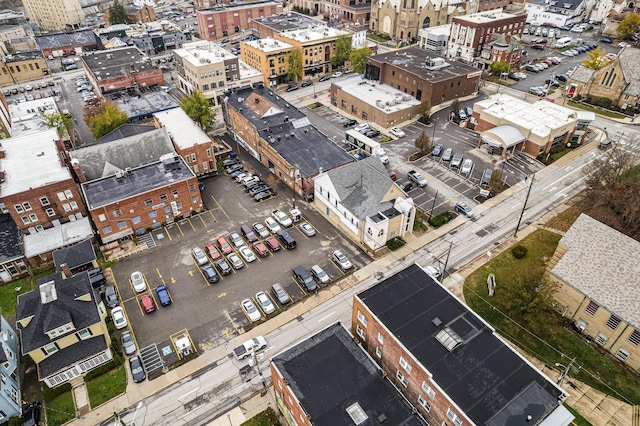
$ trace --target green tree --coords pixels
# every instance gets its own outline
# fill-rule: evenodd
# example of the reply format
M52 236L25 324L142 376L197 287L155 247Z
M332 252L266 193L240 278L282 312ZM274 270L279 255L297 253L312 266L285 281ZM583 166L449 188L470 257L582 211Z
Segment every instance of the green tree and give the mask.
M558 289L558 285L550 280L534 278L534 274L529 274L522 276L516 278L516 282L497 283L496 291L501 293L501 300L505 301L507 313L511 316L519 319L530 325L539 323L538 320L550 314L554 301L553 295Z
M501 76L502 73L504 73L508 72L510 67L509 63L503 61L499 61L494 63L491 65L491 73L494 75Z
M113 4L108 8L109 14L109 21L111 25L118 24L128 24L129 20L125 9L123 4L118 0L114 0Z
M640 32L640 15L634 13L628 16L620 22L616 30L619 37L624 38L632 37L636 33Z
M98 139L125 123L128 122L129 118L126 113L120 110L112 103L108 101L105 101L96 108L86 112L84 118L90 130L95 139Z
M187 115L206 132L207 132L214 128L216 123L216 112L209 102L200 91L193 91L190 95L186 96L181 100L180 105Z
M598 70L610 62L605 58L606 52L599 47L587 53L588 57L582 61L584 66L589 69Z
M349 55L349 59L353 72L360 74L364 73L366 66L366 60L372 53L369 47L363 47L358 49L352 50Z
M54 113L45 114L45 124L50 128L55 128L61 136L67 134L68 130L71 125L72 121L71 117L63 113L57 112L52 112Z
M289 67L289 72L287 78L292 81L296 81L301 78L302 78L303 74L302 67L302 58L300 52L296 49L292 49L287 56Z
M414 143L416 148L418 148L422 154L426 154L430 152L431 152L432 148L431 139L426 133L427 132L423 131L421 133L416 139Z
M418 114L420 115L420 121L424 123L426 123L430 122L431 112L431 104L430 99L426 99L422 101L418 110Z
M341 35L336 40L336 47L334 51L333 57L331 59L331 63L333 68L343 65L346 60L350 58L352 40L351 42L351 36L347 35Z

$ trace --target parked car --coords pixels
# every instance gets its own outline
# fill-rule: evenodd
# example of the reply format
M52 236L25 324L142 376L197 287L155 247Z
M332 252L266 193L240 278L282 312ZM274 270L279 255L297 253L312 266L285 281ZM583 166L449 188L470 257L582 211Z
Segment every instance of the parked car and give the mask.
M541 44L538 44L531 46L532 49L537 50L544 50L545 48L545 46Z
M559 74L555 76L555 79L561 82L567 82L569 78L568 77L567 75L563 74Z
M241 169L243 169L243 165L239 163L236 163L226 168L225 170L227 174L231 174Z
M262 183L250 188L248 192L251 197L253 197L257 194L261 192L270 191L271 189L269 185Z
M258 234L260 238L265 238L269 236L269 232L266 227L264 227L261 223L257 222L253 223L252 227L254 231Z
M299 265L292 269L292 272L297 282L308 292L316 290L317 286L316 282L313 279L303 266Z
M555 79L551 78L545 81L545 84L549 85L549 87L558 87L562 84L560 82Z
M329 75L324 75L319 78L319 82L321 82L325 81L330 80L331 76Z
M401 138L405 136L406 136L405 132L399 128L395 127L393 127L390 129L390 133L394 136Z
M601 38L600 41L602 43L608 44L612 44L612 40L609 38Z
M467 115L464 109L460 109L458 112L458 117L461 119L459 120L464 120L468 119Z
M447 162L451 160L453 155L453 149L451 148L447 148L444 152L442 156L442 161L446 161Z
M468 218L472 218L474 215L472 210L470 206L463 202L458 202L455 207L455 211L460 213L468 217Z
M218 237L217 242L219 248L225 256L226 255L227 255L233 251L232 247L231 246L227 240L223 237Z
M135 291L139 293L145 291L147 287L145 279L142 273L138 271L136 271L131 274L131 282L133 287Z
M306 80L300 85L303 87L307 87L313 85L313 82L310 80Z
M111 308L115 307L120 304L119 303L118 294L115 286L107 286L105 290L105 301L108 307Z
M267 236L264 240L265 243L272 252L280 251L281 247L278 241L272 236Z
M207 263L201 267L202 274L209 283L215 283L219 281L219 277L213 266L209 263ZM220 260L224 261L225 260L219 259Z
M224 276L229 275L232 271L231 267L229 265L225 259L220 259L215 262L215 265L219 272Z
M120 329L125 328L128 324L128 322L124 313L124 311L122 307L119 306L114 308L111 311L111 315L114 325L116 329Z
M338 71L337 71L333 73L332 76L333 78L337 78L341 76L342 74L342 72Z
M461 168L461 172L462 174L466 174L468 175L470 173L473 166L473 163L471 159L466 159L463 163Z
M318 283L322 285L326 284L330 282L330 278L328 274L318 265L316 264L317 265L313 265L311 269L311 273L314 278Z
M392 171L392 172L389 173L389 176L391 180L395 182L397 179L397 173Z
M413 183L410 181L406 181L398 184L399 187L405 192L406 192L410 191L413 187Z
M368 123L362 123L353 128L356 130L356 131L362 133L367 131L370 127Z
M220 258L221 256L220 252L216 249L213 243L207 243L205 246L205 250L211 259L213 261L214 261Z
M439 157L442 153L443 149L443 145L441 144L436 144L433 148L431 155L434 157Z
M236 248L238 249L245 245L245 243L238 233L234 232L233 232L229 235L229 239Z
M279 283L276 283L271 286L271 291L273 295L278 301L280 304L284 305L290 302L291 300L289 296L283 288Z
M348 270L352 268L353 266L351 262L349 260L340 250L337 250L333 252L332 257L333 259L339 267L343 270Z
M463 108L468 118L471 118L473 113L473 109L471 107L467 106Z
M239 249L240 254L248 264L255 261L256 257L249 247L244 246Z
M242 260L240 258L236 253L232 253L227 256L227 260L230 262L232 267L236 270L243 268L244 264Z
M380 133L378 130L374 129L369 129L364 133L366 137L372 138L376 137L380 135Z
M198 265L202 265L208 262L208 259L206 255L203 250L198 247L196 247L192 249L192 254L194 259Z
M126 356L127 355L131 355L137 353L137 347L134 339L130 331L124 331L121 336L121 345Z
M455 168L459 168L461 165L463 158L463 154L459 152L454 154L451 160L450 167Z
M302 222L299 226L300 230L308 237L312 237L316 234L316 230L308 223L306 222Z
M169 306L172 302L172 300L167 287L164 285L159 285L155 290L159 301L162 306Z
M135 383L139 383L145 380L146 376L142 363L140 356L136 355L129 358L129 364L132 376Z
M270 299L265 292L261 291L255 295L255 299L259 307L261 308L265 315L269 315L275 311L275 307Z
M298 90L298 86L294 84L291 84L287 87L286 92L291 92L297 90Z
M153 312L156 310L156 306L154 301L153 298L147 293L143 293L139 298L140 305L144 312L148 314Z
M343 123L343 127L347 128L350 127L357 125L357 121L354 119L348 119Z
M264 190L264 191L257 193L253 196L254 200L254 201L259 202L269 198L273 196L275 194L269 190Z
M260 241L255 241L252 246L254 251L258 254L257 255L263 258L267 256L268 256L269 253L264 243Z
M241 303L242 308L250 321L255 322L259 321L262 317L262 315L253 302L249 299L244 299Z
M273 234L277 234L281 229L281 228L275 219L271 218L272 217L267 217L265 220L265 224L268 230Z
M516 73L510 73L509 75L508 73L508 78L514 80L514 81L518 81L521 80L520 76Z
M294 238L288 232L284 230L280 230L277 234L280 242L284 247L290 250L295 249L297 245L297 244Z

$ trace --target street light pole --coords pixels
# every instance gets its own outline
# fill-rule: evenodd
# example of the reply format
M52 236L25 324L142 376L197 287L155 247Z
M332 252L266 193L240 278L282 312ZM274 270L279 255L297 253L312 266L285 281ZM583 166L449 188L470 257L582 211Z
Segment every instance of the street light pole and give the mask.
M522 210L520 215L518 221L516 228L515 227L514 237L517 237L517 235L526 207L534 181L535 177L535 173L534 173L531 178L531 182L530 182L526 196ZM525 176L525 180L527 179Z
M432 141L433 143L435 140L435 135L437 124L438 119L436 117L434 120L433 130Z

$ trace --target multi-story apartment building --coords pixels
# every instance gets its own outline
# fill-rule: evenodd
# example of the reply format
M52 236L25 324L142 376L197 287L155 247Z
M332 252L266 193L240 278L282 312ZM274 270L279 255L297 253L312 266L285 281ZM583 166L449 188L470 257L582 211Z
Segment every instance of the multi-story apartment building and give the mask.
M230 5L222 5L207 9L200 9L196 11L198 27L201 38L205 40L216 40L220 38L229 36L249 28L249 24L252 19L267 16L275 15L283 10L282 3L272 0L266 0L247 3L238 3Z
M22 0L25 11L31 22L36 23L41 30L55 31L60 30L75 29L81 27L85 17L80 0L49 0L45 1L39 0Z
M106 323L107 311L103 302L98 300L90 284L87 272L67 276L64 272L38 279L38 289L19 295L16 310L16 322L20 337L22 355L30 357L37 366L38 378L51 388L68 382L110 361L113 357L110 347L110 338Z
M336 47L336 40L341 36L350 36L350 34L344 31L322 25L317 25L306 28L290 30L274 34L274 39L293 45L296 50L301 53L302 61L303 76L314 75L320 73L328 73L332 71L331 59L334 55Z
M255 69L261 72L264 84L269 87L286 82L288 78L289 68L288 54L294 49L294 45L270 38L264 38L251 41L244 41L240 43L240 51L242 60Z
M519 68L521 57L522 59L522 43L519 37L497 33L489 35L490 39L483 47L477 65L486 68L490 67L492 63L500 62L504 62L510 65L509 70Z
M145 32L135 32L130 35L130 39L136 47L146 54L149 55L155 55L168 50L181 48L187 41L191 40L191 35L189 32L177 30L160 30L162 29Z
M481 318L467 307L419 266L412 265L353 297L352 334L394 383L410 403L414 404L429 424L479 425L492 424L544 424L545 419L553 418L553 426L568 426L574 418L562 404L568 395L511 347Z
M349 23L363 27L367 26L370 19L372 0L338 0L334 1L326 0L294 0L292 4L302 9L307 9L315 14L320 15L327 21L332 23L334 22Z
M20 417L22 413L22 403L20 381L20 376L19 341L16 333L0 312L0 423L7 423L10 417Z
M110 93L132 88L159 86L165 85L162 70L155 65L136 47L127 47L119 49L111 49L107 51L97 51L81 56L91 84L102 94Z
M31 51L12 54L8 54L3 56L2 64L0 64L1 71L0 76L0 85L4 86L9 85L13 85L42 78L49 73L47 62L41 51Z
M490 11L474 13L474 14L454 17L452 22L450 35L447 45L447 57L462 61L475 66L482 63L480 58L482 49L491 39L492 34L497 33L505 35L521 37L527 17L525 13L516 15L504 12L500 9L490 10Z
M184 44L182 48L174 50L173 54L178 74L178 86L183 92L188 94L194 91L201 91L207 99L211 99L216 105L218 101L218 96L222 95L226 90L252 86L263 81L262 73L243 62L235 55L213 42L204 40Z
M196 176L201 177L214 173L217 170L215 152L219 145L213 143L212 139L186 114L182 108L174 108L153 114L153 121L156 128L164 128L166 129L176 151L190 167Z
M570 23L577 23L581 21L585 15L589 3L584 0L536 0L529 2L525 2L525 9L527 17L527 23L538 26L546 24L558 27L565 26ZM624 2L615 2L619 4Z

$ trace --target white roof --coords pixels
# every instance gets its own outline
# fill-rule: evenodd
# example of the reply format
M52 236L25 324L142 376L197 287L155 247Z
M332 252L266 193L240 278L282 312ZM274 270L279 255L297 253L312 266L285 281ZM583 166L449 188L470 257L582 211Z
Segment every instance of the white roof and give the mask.
M361 100L372 106L373 106L386 113L390 113L408 109L420 104L416 98L405 93L390 86L367 80L363 80L361 75L355 75L346 79L332 83L341 88L344 92Z
M477 102L474 107L479 107L481 115L485 114L497 118L492 122L500 122L504 124L510 124L518 128L526 135L532 134L542 138L549 137L552 131L577 121L575 111L571 109L543 100L536 101L532 104L522 100L515 98L507 94L495 94L484 100Z
M295 40L302 43L336 37L343 35L349 35L349 33L341 30L323 25L317 25L309 28L290 30L279 33L284 37Z
M31 258L49 252L58 248L74 244L92 237L93 233L88 216L83 218L61 224L61 225L48 228L36 233L23 235L25 255L26 258Z
M480 12L468 15L458 16L454 17L456 21L460 21L460 20L472 23L481 23L494 22L498 20L510 18L515 17L516 15L504 12L500 9L495 9L493 10Z
M185 43L182 48L173 50L174 52L185 60L196 66L204 66L230 59L236 58L237 57L217 44L209 41L197 41L190 43Z
M526 140L525 135L517 128L511 125L505 124L484 131L481 135L484 140L492 145L496 142L506 148L510 147Z
M156 119L163 125L178 147L182 149L205 143L211 143L211 139L180 107L158 112L153 114Z
M59 138L55 129L47 129L40 132L1 140L1 144L6 153L5 158L0 159L0 170L5 171L5 182L0 185L0 192L3 196L7 196L23 192L35 188L71 179L69 168L63 166L55 142ZM34 170L39 171L34 174Z
M244 44L260 50L266 53L283 50L288 50L293 48L293 45L285 42L268 37L269 38L260 39L249 41L241 42L241 44Z
M46 125L43 117L43 113L52 113L58 111L54 97L48 97L35 100L18 103L17 105L9 101L9 111L12 121L12 134L14 137L21 136L28 134L37 133L49 129Z

